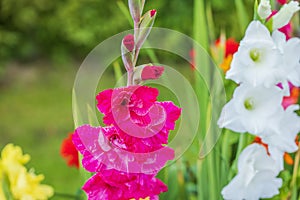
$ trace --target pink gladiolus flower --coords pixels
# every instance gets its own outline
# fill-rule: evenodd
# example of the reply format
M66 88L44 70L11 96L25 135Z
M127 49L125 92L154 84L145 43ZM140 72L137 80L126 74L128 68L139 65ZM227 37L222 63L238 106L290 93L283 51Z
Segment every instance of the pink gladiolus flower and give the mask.
M155 178L156 174L161 170L168 160L174 159L174 150L164 145L168 143L168 137L169 131L174 129L176 120L178 119L181 113L181 109L176 106L171 102L157 102L158 89L138 85L106 90L97 95L97 107L104 115L103 121L109 127L93 127L86 125L77 128L72 138L75 146L79 152L83 155L82 164L85 169L96 174L87 181L83 187L90 200L120 200L137 199L149 197L152 200L157 200L160 193L167 191L167 186L163 184L160 180Z
M174 129L176 120L178 119L181 113L181 109L177 107L171 102L157 102L158 91L157 89L144 86L130 86L128 87L105 90L97 95L97 100L98 102L97 107L104 115L103 121L107 125L114 125L116 128L118 133L118 137L123 139L126 144L133 144L132 149L128 149L133 152L144 153L154 151L163 147L163 144L167 144L169 131Z
M153 175L139 174L130 174L122 172L117 171L112 169L113 170L105 170L100 173L96 174L87 181L83 187L83 190L87 193L89 200L128 200L134 198L136 199L150 197L151 200L159 199L156 197L159 193L167 191L167 186Z
M118 136L117 130L113 127L92 127L87 124L76 129L75 133L73 135L73 142L77 149L83 156L82 164L85 169L91 172L98 172L109 169L115 169L119 171L126 172L153 174L157 173L165 165L168 160L172 160L174 157L174 150L168 147L163 147L157 151L141 153L133 152L135 151L129 151L138 144L131 143L133 141L127 142ZM144 149L143 144L140 144L139 149Z

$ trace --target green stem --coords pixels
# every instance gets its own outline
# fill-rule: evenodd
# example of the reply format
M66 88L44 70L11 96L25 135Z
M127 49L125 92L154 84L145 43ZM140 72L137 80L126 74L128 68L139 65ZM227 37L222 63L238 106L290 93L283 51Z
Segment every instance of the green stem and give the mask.
M79 168L81 179L82 184L80 185L84 185L87 180L91 177L91 173L90 173L83 168L82 163L83 156L80 154L79 157L79 161L80 165ZM87 196L85 195L84 194L83 200L87 200Z
M204 182L205 177L203 176L202 175L202 171L204 171L203 166L204 168L203 164L203 160L199 160L198 158L196 165L197 169L196 173L197 183L197 198L198 200L202 200L204 199L206 190L203 190L205 181Z
M218 198L219 196L218 191L220 191L216 188L218 188L217 182L216 178L217 180L216 165L215 167L214 157L215 159L214 151L210 152L210 155L207 156L208 172L208 178L209 182L208 183L209 190L210 192L208 198L211 199L220 199Z
M292 189L295 187L296 187L298 171L299 167L300 157L300 142L298 145L298 150L296 154L295 159L293 170L292 180L290 186L291 190ZM297 193L297 190L296 191Z
M229 158L228 157L228 149L230 145L229 142L229 131L226 130L223 134L222 147L221 158L222 156L222 162L221 166L222 166L221 172L222 176L221 181L222 185L226 184L227 182L227 178L225 178L227 173L228 165Z
M237 165L239 156L243 149L247 143L247 135L243 133L242 133L239 138L238 148L236 154L235 159L232 165L231 169L229 173L229 180L231 180L236 173L237 171Z

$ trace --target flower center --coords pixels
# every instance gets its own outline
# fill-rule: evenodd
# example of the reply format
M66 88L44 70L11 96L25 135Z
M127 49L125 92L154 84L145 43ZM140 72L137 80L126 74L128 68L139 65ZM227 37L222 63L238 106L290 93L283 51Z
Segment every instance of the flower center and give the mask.
M259 49L252 49L250 52L250 58L255 62L259 61L261 56L261 51L260 53Z
M244 107L248 110L250 111L254 109L254 102L252 98L249 98L245 100L244 103Z
M126 149L126 146L122 141L118 135L114 134L115 135L112 135L109 139L111 146L112 144L120 148Z

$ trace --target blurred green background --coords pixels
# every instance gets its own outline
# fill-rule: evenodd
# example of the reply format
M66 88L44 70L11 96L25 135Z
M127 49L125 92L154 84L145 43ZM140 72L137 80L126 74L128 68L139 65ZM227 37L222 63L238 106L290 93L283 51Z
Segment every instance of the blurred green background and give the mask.
M11 142L22 147L25 152L30 154L32 159L28 166L35 168L36 172L45 174L46 178L44 182L53 186L58 193L67 193L74 194L80 186L77 169L67 167L60 155L60 143L74 128L71 105L72 101L71 93L75 76L80 64L90 51L102 41L111 36L120 32L132 28L129 21L120 9L120 5L127 5L127 1L83 0L0 0L0 146L0 150L6 144ZM158 10L155 26L177 30L191 36L193 32L193 0L170 0L158 1L146 1L145 11L154 8ZM238 40L242 38L242 31L236 20L236 9L234 0L206 0L205 4L211 27L209 34L211 43L219 36L221 30L225 32L227 36L234 37ZM113 85L112 81L114 77L112 67L106 74L102 81L102 87L107 88ZM249 18L252 18L252 7L254 0L244 0ZM175 66L185 73L190 74L190 66L180 62ZM57 197L53 199L61 199Z

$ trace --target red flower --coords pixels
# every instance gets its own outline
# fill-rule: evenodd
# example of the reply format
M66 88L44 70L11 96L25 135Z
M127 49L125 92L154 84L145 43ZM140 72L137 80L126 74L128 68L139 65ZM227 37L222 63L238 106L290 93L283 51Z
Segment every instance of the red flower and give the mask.
M226 40L225 47L225 54L223 60L224 61L220 64L220 68L225 72L226 72L230 69L230 65L233 58L233 54L237 52L239 47L239 43L234 40L236 39L230 38ZM215 47L220 48L222 48L221 40L219 38L215 43Z
M239 43L234 40L233 38L229 38L228 40L227 38L225 49L225 57L230 56L228 55L233 55L236 51L237 53L237 51L239 47Z
M278 3L282 5L287 3L287 0L277 0Z
M79 163L78 152L75 147L72 141L72 133L70 133L68 137L64 139L62 143L60 152L62 157L65 159L68 165L68 166L72 167L73 166L77 168L79 168Z

